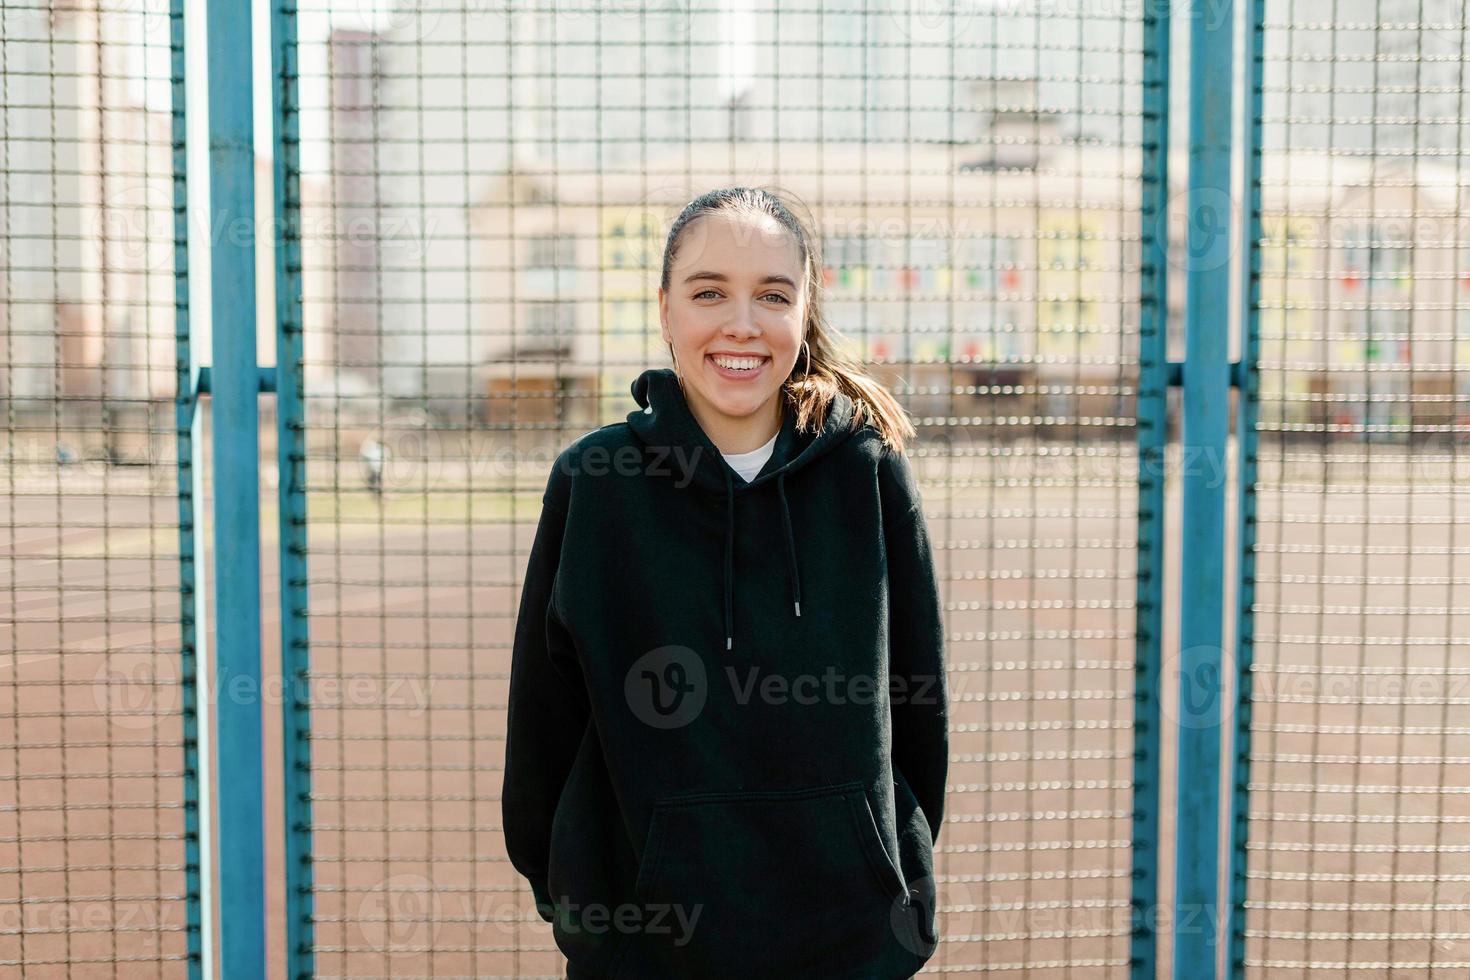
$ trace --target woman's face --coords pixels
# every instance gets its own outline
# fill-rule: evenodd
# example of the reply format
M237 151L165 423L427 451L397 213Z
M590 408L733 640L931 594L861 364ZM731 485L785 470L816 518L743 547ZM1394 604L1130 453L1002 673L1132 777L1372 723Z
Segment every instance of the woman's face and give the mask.
M805 282L799 246L786 228L770 216L717 212L692 220L684 230L671 269L669 290L658 290L662 338L671 346L691 399L701 399L706 406L728 417L747 417L769 403L792 372L801 349L806 310Z

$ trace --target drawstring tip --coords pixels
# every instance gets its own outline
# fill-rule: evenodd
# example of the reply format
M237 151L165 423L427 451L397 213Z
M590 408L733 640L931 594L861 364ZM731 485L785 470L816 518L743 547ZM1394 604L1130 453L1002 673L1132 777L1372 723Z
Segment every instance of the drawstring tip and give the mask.
M727 651L731 649L732 643L732 637L727 635L727 648L726 646Z
M795 615L800 618L801 613L799 601L794 603L795 609Z

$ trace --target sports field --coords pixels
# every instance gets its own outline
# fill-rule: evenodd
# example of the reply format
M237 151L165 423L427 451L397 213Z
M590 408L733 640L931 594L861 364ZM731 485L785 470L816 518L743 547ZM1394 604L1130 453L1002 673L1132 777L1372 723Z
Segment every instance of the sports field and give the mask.
M1455 532L1468 481L1450 458L1348 443L1331 449L1263 448L1258 532L1249 959L1253 976L1462 975L1470 966L1470 887L1460 830L1470 819L1470 666L1463 643L1467 544ZM534 462L490 475L454 462L390 483L381 501L363 490L354 459L338 465L312 458L311 580L316 958L319 976L559 977L562 962L524 884L504 860L498 803L509 639L545 468ZM944 942L926 971L1040 977L1120 976L1126 970L1130 865L1136 462L1129 446L1013 443L1007 451L916 457L947 605L953 722L950 797L938 858ZM0 590L8 604L0 685L0 965L28 977L183 976L184 901L176 498L166 469L78 467L78 471L12 470L0 499ZM279 759L279 684L225 694L263 704L269 762ZM278 657L274 533L264 545L267 665ZM271 826L271 923L281 921L280 826ZM1175 649L1165 651L1166 717L1173 717ZM266 775L268 813L279 813L279 770ZM270 958L279 970L283 937L275 933ZM1181 576L1170 545L1169 583Z

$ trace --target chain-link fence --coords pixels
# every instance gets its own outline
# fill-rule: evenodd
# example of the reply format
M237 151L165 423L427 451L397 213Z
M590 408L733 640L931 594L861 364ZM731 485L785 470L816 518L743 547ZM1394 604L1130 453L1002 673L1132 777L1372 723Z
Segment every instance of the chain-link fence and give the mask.
M312 784L317 967L324 974L555 975L559 957L497 835L509 648L522 571L551 459L572 437L633 410L628 384L645 367L670 363L658 337L657 280L668 227L685 201L717 185L776 185L799 196L820 224L829 317L856 354L897 391L922 430L915 449L946 602L954 725L946 829L937 857L944 940L932 968L1100 973L1128 966L1137 479L1134 421L1138 366L1143 27L1138 17L963 7L940 11L848 2L776 7L666 4L460 6L452 3L396 8L349 25L325 7L299 10L302 207L313 673Z
M942 941L925 972L995 972L1033 977L1150 975L1170 933L1171 734L1189 722L1170 688L1188 666L1169 610L1190 575L1227 587L1225 568L1169 565L1183 532L1165 485L1243 479L1234 629L1250 680L1223 727L1237 731L1237 895L1245 904L1236 972L1274 976L1464 972L1470 908L1457 838L1470 767L1457 526L1470 328L1470 236L1463 232L1465 10L1438 0L1339 0L1330 9L1253 1L1238 79L1250 136L1245 201L1185 195L1183 32L1225 7L818 2L807 5L369 3L272 5L272 67L256 81L275 130L258 140L256 219L261 335L277 337L280 370L261 373L262 537L284 560L261 563L264 675L304 682L223 695L264 709L268 855L265 915L293 976L560 976L564 962L504 851L500 808L510 642L542 487L561 447L634 409L628 385L646 367L667 365L655 292L669 222L702 190L739 184L782 188L807 204L819 228L827 314L846 346L906 404L921 434L912 447L944 598L951 712L949 799L935 859ZM213 642L206 391L198 370L259 373L257 364L215 363L200 333L200 254L233 234L199 206L208 131L186 121L183 4L42 5L0 1L0 397L5 402L0 720L0 966L21 976L202 973L212 955L208 776ZM1203 206L1242 222L1239 383L1249 394L1235 457L1166 454L1168 388L1180 384L1187 238Z
M1260 438L1249 815L1247 971L1260 976L1456 976L1470 967L1466 868L1459 829L1470 817L1470 699L1465 688L1465 549L1456 532L1470 486L1460 457L1470 396L1470 239L1465 226L1466 12L1462 3L1338 2L1330 10L1289 3L1266 3L1260 128L1262 221L1259 231Z
M194 582L189 431L177 412L176 395L176 330L188 328L179 285L186 255L175 243L183 110L171 101L170 77L183 69L178 20L167 4L5 3L0 6L0 392L5 418L0 434L0 586L6 606L0 625L0 967L5 976L179 976L200 946L197 913L200 863L195 786L187 774L196 764L192 612L179 599Z

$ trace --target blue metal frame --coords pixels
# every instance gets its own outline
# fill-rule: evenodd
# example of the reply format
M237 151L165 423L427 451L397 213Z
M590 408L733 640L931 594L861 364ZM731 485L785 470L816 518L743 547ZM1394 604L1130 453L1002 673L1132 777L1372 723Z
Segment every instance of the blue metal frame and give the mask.
M1155 980L1157 959L1156 908L1158 888L1158 842L1161 732L1160 689L1165 528L1165 448L1168 436L1167 403L1172 368L1167 360L1168 162L1170 15L1168 4L1145 4L1143 12L1143 55L1139 363L1137 403L1138 500L1137 534L1133 796L1130 974L1135 980Z
M1232 370L1229 358L1229 337L1232 103L1233 3L1227 0L1204 9L1203 0L1191 3L1190 42L1188 219L1186 237L1185 365L1183 370L1181 568L1190 570L1181 580L1173 961L1175 980L1192 980L1216 974L1218 937L1223 679L1224 580L1226 489L1221 476L1226 459Z
M1245 216L1244 255L1247 272L1244 279L1237 421L1237 443L1239 447L1238 491L1237 593L1235 725L1231 778L1230 824L1231 844L1227 878L1229 893L1224 932L1228 939L1227 976L1240 979L1245 975L1245 943L1248 854L1251 710L1255 584L1256 496L1258 442L1257 424L1259 393L1259 308L1261 216L1261 124L1263 89L1264 0L1248 0L1245 11L1246 62L1249 82L1247 123L1241 136L1244 152L1244 198L1250 206Z
M303 980L314 976L314 950L310 728L306 473L302 349L302 300L300 228L297 38L294 4L277 2L272 9L272 76L275 227L281 232L275 249L276 368L272 377L277 397L281 648L284 697L283 707L285 867L287 977Z
M273 124L277 365L256 367L255 236L223 235L211 248L213 360L219 371L193 365L188 300L183 0L171 0L173 77L178 459L184 694L186 868L190 980L213 975L212 888L220 892L219 953L229 976L265 976L264 832L260 622L258 393L278 393L279 492L283 725L287 970L293 980L314 976L308 605L296 33L295 8L281 2L271 7ZM1184 386L1183 566L1199 573L1184 577L1181 598L1173 976L1181 980L1216 973L1221 759L1226 489L1217 479L1226 457L1230 387L1240 385L1237 419L1240 438L1237 701L1233 735L1228 904L1224 904L1229 976L1243 974L1256 444L1259 160L1262 0L1250 0L1251 110L1246 179L1250 203L1245 314L1240 361L1232 365L1228 352L1229 228L1233 16L1229 4L1206 12L1199 0L1191 5L1190 154L1185 363L1167 360L1170 6L1145 4L1138 417L1138 505L1130 973L1136 980L1156 977L1162 713L1166 457L1169 387ZM224 0L207 6L211 227L255 228L253 135L250 52L237 39L251 36L249 4ZM196 564L194 501L200 494L198 398L211 392L214 449L218 716L218 864L210 851L209 702L199 697L205 566Z
M212 335L211 412L213 446L216 640L214 686L216 696L219 931L221 965L230 978L264 977L266 947L262 721L258 375L256 365L254 142L252 103L251 9L248 0L214 0L206 5L210 195L210 226L227 230L211 243Z
M194 435L196 372L192 356L189 290L186 75L184 0L170 0L170 72L172 159L176 390L175 394L179 513L180 663L182 711L184 854L186 913L186 943L189 980L201 980L205 974L205 919L201 873L202 830L200 801L201 761L199 740L197 626L200 619L196 556L195 485L195 449L199 444Z

